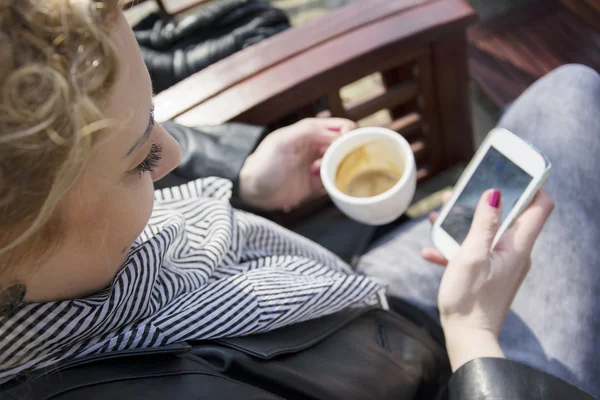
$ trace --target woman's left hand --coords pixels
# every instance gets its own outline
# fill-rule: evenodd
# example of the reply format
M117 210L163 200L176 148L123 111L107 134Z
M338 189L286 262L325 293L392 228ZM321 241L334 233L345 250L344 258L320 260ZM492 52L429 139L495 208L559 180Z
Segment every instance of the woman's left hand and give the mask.
M265 210L290 210L322 190L322 183L320 177L320 162L325 151L332 142L341 135L355 128L356 124L350 120L338 118L312 118L302 120L290 126L279 129L271 133L263 140L254 153L247 158L240 172L239 188L241 200L247 204Z
M502 219L502 203L499 191L488 190L483 194L476 209L469 232L457 253L447 265L440 284L438 296L438 306L440 314L440 321L445 334L446 346L453 371L472 359L484 357L504 357L498 341L499 332L516 294L531 267L531 253L535 243L554 207L553 199L542 190L537 193L533 201L504 233L497 243L492 246ZM446 266L446 261L440 252L434 249L424 249L420 252L425 259Z

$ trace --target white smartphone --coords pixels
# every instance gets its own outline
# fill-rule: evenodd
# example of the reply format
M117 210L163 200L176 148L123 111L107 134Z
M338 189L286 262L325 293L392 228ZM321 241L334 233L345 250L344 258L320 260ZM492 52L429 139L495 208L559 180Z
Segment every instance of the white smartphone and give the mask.
M489 133L458 181L449 200L442 208L432 228L432 242L447 260L452 259L466 237L471 225L476 207L483 192L493 188L501 191L503 206L502 221L494 241L494 245L506 230L529 204L538 190L545 182L551 172L551 163L534 146L506 129L496 128Z

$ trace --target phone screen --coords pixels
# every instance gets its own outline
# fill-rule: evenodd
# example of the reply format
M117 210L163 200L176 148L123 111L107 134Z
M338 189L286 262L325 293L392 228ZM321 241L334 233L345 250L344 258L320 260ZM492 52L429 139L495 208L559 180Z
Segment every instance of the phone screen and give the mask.
M476 207L481 196L486 190L494 188L500 190L502 195L503 207L502 222L504 220L532 180L534 178L494 148L490 147L467 184L443 222L441 226L457 243L462 244L470 228Z

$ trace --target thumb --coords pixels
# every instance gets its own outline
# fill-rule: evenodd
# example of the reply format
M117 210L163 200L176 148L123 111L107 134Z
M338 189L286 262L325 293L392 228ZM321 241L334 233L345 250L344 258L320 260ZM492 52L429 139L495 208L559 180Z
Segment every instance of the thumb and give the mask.
M464 247L469 248L469 252L476 253L482 251L488 253L491 249L494 238L498 230L501 221L502 211L502 204L500 191L496 189L492 189L483 193L476 209L471 227L464 243Z

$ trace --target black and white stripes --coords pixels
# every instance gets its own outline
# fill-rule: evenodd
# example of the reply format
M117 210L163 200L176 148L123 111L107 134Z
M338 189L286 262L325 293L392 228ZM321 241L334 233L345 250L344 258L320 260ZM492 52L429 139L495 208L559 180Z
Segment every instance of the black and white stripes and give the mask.
M230 337L262 332L331 313L347 307L376 302L381 286L365 277L353 274L349 267L334 255L314 243L262 218L232 209L228 201L231 191L231 182L217 178L207 178L156 193L156 205L148 225L131 250L126 261L108 288L87 298L50 303L24 305L9 317L0 317L0 382L8 380L21 373L53 365L60 361L89 355L135 348L154 347L185 340Z

